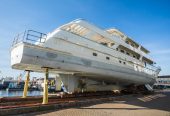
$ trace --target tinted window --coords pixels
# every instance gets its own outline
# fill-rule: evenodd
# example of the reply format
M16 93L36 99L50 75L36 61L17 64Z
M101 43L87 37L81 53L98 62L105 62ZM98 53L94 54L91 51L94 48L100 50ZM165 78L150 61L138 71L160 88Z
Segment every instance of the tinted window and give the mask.
M105 58L108 60L111 58L107 57Z
M97 53L93 53L93 56L97 56Z

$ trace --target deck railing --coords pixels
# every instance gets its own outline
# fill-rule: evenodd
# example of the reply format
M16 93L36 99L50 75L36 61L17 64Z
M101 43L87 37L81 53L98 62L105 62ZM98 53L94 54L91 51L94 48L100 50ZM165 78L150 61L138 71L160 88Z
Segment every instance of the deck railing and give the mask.
M23 32L18 34L18 35L14 37L14 39L12 43L12 47L13 46L21 42L27 42L33 44L37 44L44 43L46 41L47 35L43 33L37 31L31 30L27 30Z

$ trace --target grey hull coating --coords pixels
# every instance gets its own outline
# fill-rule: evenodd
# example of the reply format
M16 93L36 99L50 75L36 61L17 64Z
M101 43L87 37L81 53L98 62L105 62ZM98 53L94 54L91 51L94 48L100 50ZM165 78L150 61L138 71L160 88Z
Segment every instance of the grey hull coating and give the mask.
M59 51L49 49L49 48L38 47L38 46L22 43L22 44L15 46L15 48L21 46L19 45L23 45L23 49L21 54L21 60L18 62L13 61L12 66L13 68L23 70L25 70L44 71L42 67L50 67L52 72L58 71L73 72L75 75L83 77L84 76L92 79L101 80L107 82L113 83L118 82L124 84L122 85L135 84L139 85L142 84L153 84L155 81L155 77L142 72L136 71L132 69L125 67L106 63L92 60L86 59L80 57L74 56L71 54Z

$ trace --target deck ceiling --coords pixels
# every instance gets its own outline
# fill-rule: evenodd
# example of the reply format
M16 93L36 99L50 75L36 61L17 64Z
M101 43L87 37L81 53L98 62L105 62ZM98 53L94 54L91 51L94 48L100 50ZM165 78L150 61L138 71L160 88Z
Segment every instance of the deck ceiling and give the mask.
M62 27L62 29L63 29L70 32L77 34L81 36L85 36L89 31L88 29L84 27L77 24L69 24Z
M133 51L134 50L130 50L130 49L125 47L121 45L119 45L119 48L121 48L128 51L133 54L137 56L138 57L140 57L140 53L139 55L138 53Z
M127 36L126 41L128 41L132 43L138 48L139 46L139 44L134 41L128 37Z
M122 38L122 39L126 36L124 34L116 29L110 29L106 30L109 34L114 35L116 35Z
M99 43L114 43L114 42L108 39L107 39L103 36L98 34L94 34L92 37L92 40L97 41Z
M146 49L142 46L141 45L141 50L145 52L146 53L150 53L150 51Z
M87 38L87 36L89 40L90 39L99 43L114 43L114 41L106 38L100 34L89 29L82 26L78 24L72 23L74 24L69 24L62 27L62 29L63 29L70 32L74 33Z
M149 64L153 64L154 62L148 58L144 57L143 56L142 60L148 62Z

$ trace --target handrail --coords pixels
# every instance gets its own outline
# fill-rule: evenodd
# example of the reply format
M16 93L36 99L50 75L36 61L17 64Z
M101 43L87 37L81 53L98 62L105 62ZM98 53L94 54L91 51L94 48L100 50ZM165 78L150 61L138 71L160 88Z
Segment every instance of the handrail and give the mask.
M28 30L30 33L31 31L37 33L44 35L48 35L47 34L40 32L33 30Z
M23 32L18 34L16 37L15 35L12 45L13 46L18 43L23 42L28 42L28 41L32 43L32 44L36 44L31 42L45 43L44 42L46 41L47 35L43 33L37 31L31 30L27 30Z

